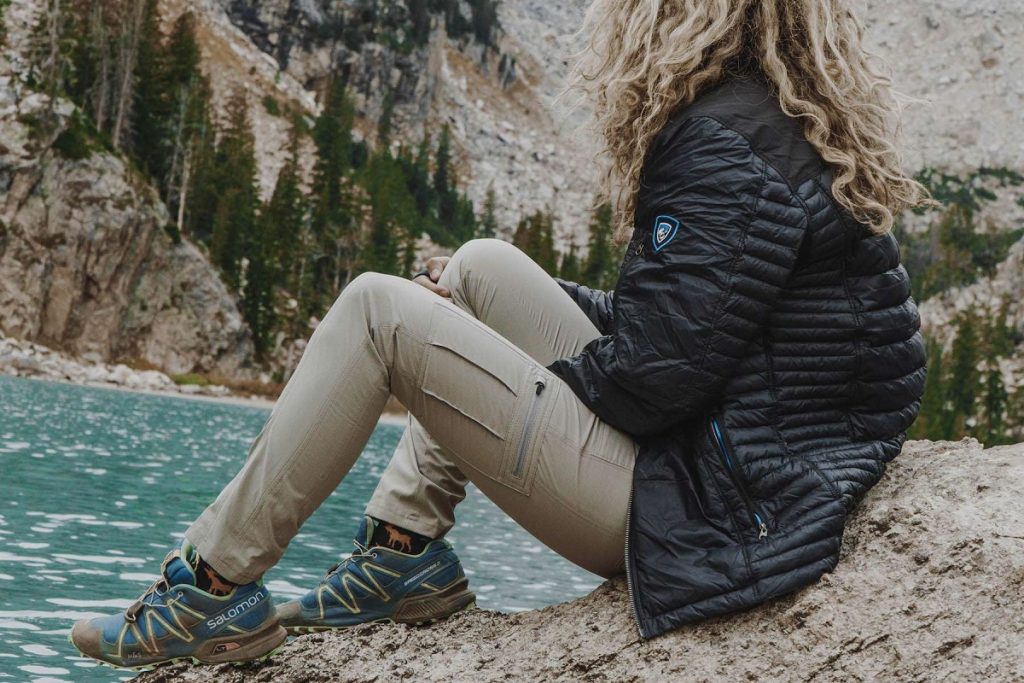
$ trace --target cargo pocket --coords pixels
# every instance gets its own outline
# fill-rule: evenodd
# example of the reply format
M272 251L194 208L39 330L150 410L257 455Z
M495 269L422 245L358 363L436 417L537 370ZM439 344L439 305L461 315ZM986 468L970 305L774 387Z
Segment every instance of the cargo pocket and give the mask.
M532 359L498 334L448 303L437 302L434 307L420 388L428 398L427 410L435 413L426 420L437 432L434 437L456 456L491 479L522 492L528 492L532 466L531 449L536 450L536 430L543 417L537 407L536 384L531 380L544 372ZM525 435L528 444L521 447Z
M504 457L503 478L502 483L522 493L529 494L536 474L538 455L543 441L542 437L552 413L552 393L549 389L552 379L551 374L539 368L529 373L521 386L510 437L507 441Z

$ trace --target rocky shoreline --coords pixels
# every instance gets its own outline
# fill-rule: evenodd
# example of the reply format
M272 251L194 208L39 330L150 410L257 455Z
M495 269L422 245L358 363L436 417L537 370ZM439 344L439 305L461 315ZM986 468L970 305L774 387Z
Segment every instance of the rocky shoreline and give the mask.
M146 673L135 679L146 683L343 681L347 682L394 681L762 681L836 683L851 681L1024 681L1024 609L1024 508L1018 504L1024 485L1024 444L984 450L976 440L957 442L910 442L849 520L839 567L813 586L750 611L691 625L652 640L641 641L632 622L623 580L610 580L583 599L512 615L483 610L467 611L428 628L376 623L337 633L307 635L291 640L281 653L264 664L240 667L175 665Z
M0 333L0 376L18 377L140 393L161 395L189 399L215 401L250 407L272 409L277 399L269 395L260 395L241 392L219 384L201 384L177 383L168 374L155 370L138 370L123 364L92 363L82 359L77 359L44 346L23 340L6 337ZM405 427L408 411L393 398L387 404L378 422Z
M30 342L0 335L0 375L40 379L106 388L121 389L151 393L174 394L189 397L226 398L255 403L269 403L266 399L235 394L227 387L214 384L178 384L168 374L155 370L137 370L123 364L92 363L77 359L44 346Z

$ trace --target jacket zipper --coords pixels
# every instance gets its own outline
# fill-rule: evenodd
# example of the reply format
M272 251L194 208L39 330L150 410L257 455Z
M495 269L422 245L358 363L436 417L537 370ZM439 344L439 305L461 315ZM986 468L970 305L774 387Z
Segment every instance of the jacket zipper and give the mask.
M619 276L623 274L628 264L636 257L642 256L644 252L644 237L638 237L628 243L622 260L619 267Z
M631 487L627 509L627 514L624 538L625 538L625 568L628 598L633 618L641 637L646 637L639 618L639 614L635 596L632 574L630 570L630 527L633 493L632 485Z
M512 475L517 478L521 477L528 446L532 436L538 404L540 403L542 393L546 386L544 380L539 379L535 381L535 391L528 409L525 421L523 433L518 448L512 471Z
M734 467L717 419L713 415L710 419L710 425L727 470L734 485L739 492L752 517L755 527L759 530L758 541L768 536L768 529L763 512L753 502Z

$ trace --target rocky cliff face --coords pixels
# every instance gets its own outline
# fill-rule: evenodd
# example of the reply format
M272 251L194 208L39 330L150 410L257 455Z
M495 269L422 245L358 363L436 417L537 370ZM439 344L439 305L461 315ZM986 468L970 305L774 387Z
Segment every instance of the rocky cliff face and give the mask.
M238 374L252 352L246 330L232 298L207 260L192 244L175 244L162 228L169 222L166 210L153 191L119 158L101 151L81 160L67 160L50 147L60 128L47 140L30 134L30 122L48 103L48 99L24 87L15 76L25 66L21 56L33 18L32 7L16 3L10 8L11 46L0 59L0 333L53 346L91 361L130 359L156 365L171 373L202 371ZM64 127L73 110L62 102L55 109Z
M565 84L567 57L577 48L572 37L588 4L587 0L504 0L498 8L502 29L497 50L516 61L516 80L505 88L493 70L479 68L480 49L460 49L436 34L429 48L404 59L375 44L355 52L319 39L337 8L355 4L341 0L292 1L204 0L208 21L228 24L236 30L237 50L254 50L275 60L286 76L305 89L333 71L350 72L362 113L374 121L381 110L385 92L395 90L398 127L411 136L420 132L424 123L450 122L463 152L464 173L472 196L481 198L489 185L495 184L507 223L528 211L550 205L559 217L562 241L585 230L594 184L593 141L578 132L584 112L571 117L553 101ZM897 88L911 97L905 116L905 153L909 168L937 167L955 173L975 170L982 166L1024 168L1024 145L1020 140L1019 114L1024 104L1024 8L1015 0L921 0L897 4L868 0L856 0L861 17L866 21L868 45L889 63Z
M196 12L205 70L221 103L238 87L248 92L264 198L269 195L283 161L290 121L265 106L270 99L311 116L317 112L315 92L331 74L346 73L356 97L362 135L371 138L389 95L394 103L395 139L412 141L448 122L455 138L459 174L479 208L489 187L496 190L498 216L507 235L521 215L543 207L555 210L560 247L585 236L594 189L593 141L580 132L585 112L571 116L552 101L564 85L566 61L587 0L505 0L498 5L500 29L491 48L448 36L435 15L427 44L406 52L383 39L356 44L339 37L338 13L359 5L352 0L160 0L168 22L187 9ZM0 210L4 223L0 262L0 330L103 359L138 356L172 371L190 369L234 372L250 355L243 325L216 274L192 246L174 246L163 233L164 209L118 160L102 153L84 162L68 162L28 146L20 117L40 103L17 91L17 78L35 3L20 2L8 9L12 47L0 59ZM917 0L907 3L856 0L868 25L867 42L891 64L898 88L918 99L907 108L905 152L910 168L934 166L957 174L985 166L1024 169L1019 113L1024 107L1024 9L1017 0ZM962 308L997 292L1015 292L1019 248L992 278L934 300L923 308L925 327L943 340L949 310ZM405 25L405 3L380 3L389 31ZM1008 383L1024 383L1024 362L1013 361ZM1020 226L1011 196L1010 209L995 226ZM1016 313L1015 324L1024 326L1024 313Z
M496 50L516 62L516 80L506 84L492 68L480 68L481 49L456 45L435 28L428 47L404 56L375 43L353 50L322 39L334 12L353 3L323 0L295 1L204 0L205 23L231 44L230 55L249 55L245 59L216 61L229 50L208 50L224 84L246 78L242 69L254 64L277 75L261 79L288 98L305 93L335 70L347 72L362 115L370 122L381 114L385 92L394 92L396 128L406 139L415 139L426 128L449 122L459 148L462 174L477 205L491 185L497 190L499 214L507 231L524 213L548 206L556 211L559 246L584 241L595 181L594 142L579 131L586 112L570 116L553 101L564 86L568 56L577 48L571 35L578 27L588 0L506 0L499 5L500 34ZM1022 171L1024 162L1019 113L1024 107L1024 6L1015 0L917 0L908 4L856 0L867 27L867 45L889 64L896 87L908 96L903 144L908 169L937 168L952 174L970 174L984 167ZM975 285L950 290L922 305L923 326L929 335L948 345L952 339L950 318L972 306L996 310L1002 295L1020 291L1020 246L993 275L981 277ZM1024 195L1019 188L1003 188L977 221L991 230L1015 229L1024 224ZM267 188L271 186L285 123L258 111ZM1002 361L1004 382L1011 392L1024 384L1024 347ZM1024 330L1024 310L1016 302L1009 312L1011 325ZM935 220L908 216L911 227Z
M345 632L299 637L267 664L253 668L177 666L144 674L137 679L146 683L338 680L352 682L391 680L442 681L577 680L600 681L853 681L1024 680L1024 612L1019 608L1024 591L1024 512L1017 503L1024 480L1024 445L984 450L974 440L955 443L911 442L849 521L839 568L816 584L796 594L745 613L695 624L649 641L640 641L631 620L623 581L610 581L585 598L537 611L509 615L486 611L465 612L430 628L372 624Z
M186 5L202 15L205 56L218 98L243 82L250 91L264 191L271 191L289 122L261 111L265 94L292 101L312 112L313 92L333 74L344 74L356 102L364 136L374 139L376 123L390 98L395 140L418 141L427 130L436 133L445 122L450 125L458 154L459 177L479 209L490 186L498 197L497 216L509 235L520 217L537 209L552 209L559 218L560 244L585 235L592 206L595 171L592 161L593 143L579 131L582 113L571 117L552 101L564 84L566 54L572 49L568 35L578 23L584 3L579 0L555 3L501 2L498 7L503 30L496 33L490 49L467 38L450 38L436 15L432 17L428 43L406 52L387 46L384 39L355 45L343 37L326 38L339 29L336 17L358 3L341 0L292 1L204 0ZM381 3L385 38L403 39L408 26L404 3ZM186 8L182 0L163 0L171 15ZM463 2L462 14L470 16Z
M1014 0L917 0L895 4L878 0L856 0L867 27L866 42L890 64L896 88L919 101L909 102L905 114L905 155L909 168L938 167L953 172L973 171L982 166L1024 169L1024 142L1021 138L1020 112L1024 102L1024 5Z

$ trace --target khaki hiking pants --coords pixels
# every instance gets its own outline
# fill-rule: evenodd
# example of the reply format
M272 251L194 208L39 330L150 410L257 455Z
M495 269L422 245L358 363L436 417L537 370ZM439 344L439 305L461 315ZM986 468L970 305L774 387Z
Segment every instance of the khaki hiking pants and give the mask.
M523 253L505 241L472 240L456 252L439 281L453 296L449 301L408 280L374 273L361 275L348 285L314 333L297 368L252 446L244 467L185 534L204 558L233 582L254 581L278 561L302 524L339 484L362 451L392 393L410 412L407 428L365 512L432 538L445 534L455 523L455 510L470 480L505 512L551 549L591 572L610 577L623 569L625 523L636 451L634 439L602 422L545 366L556 359L571 356L600 333L550 276Z

